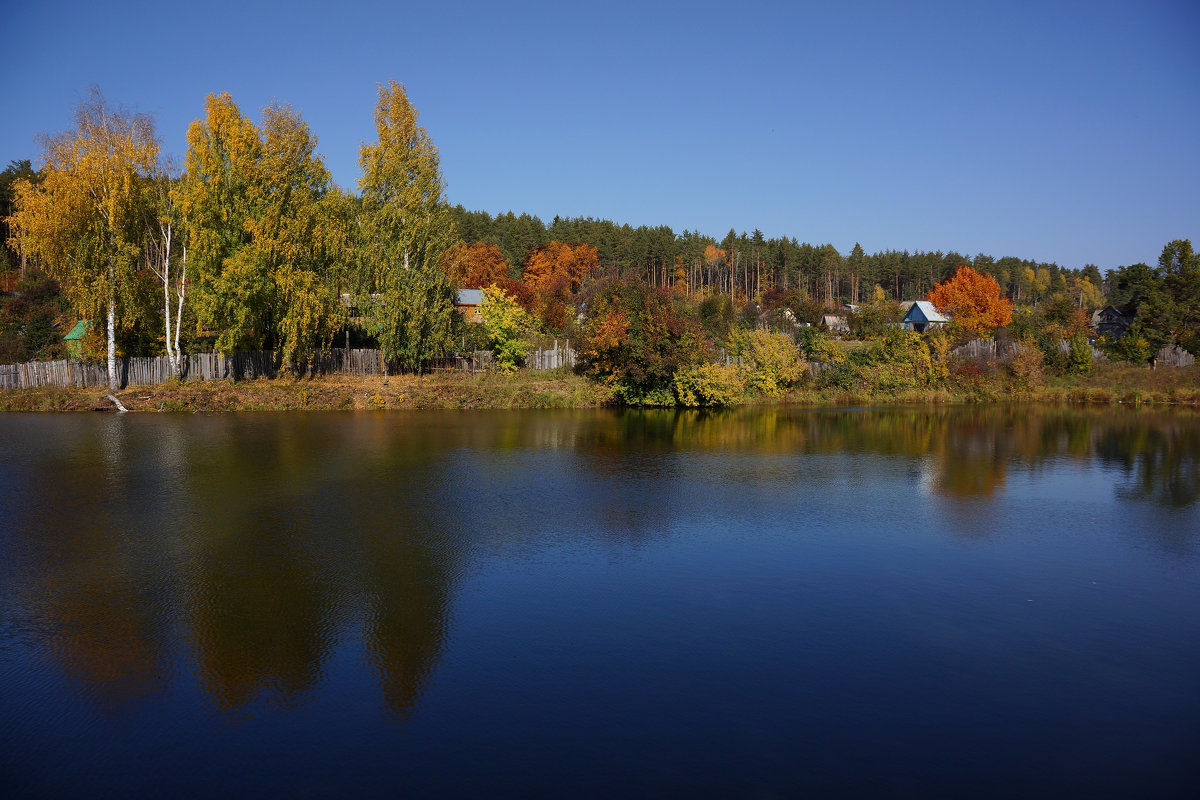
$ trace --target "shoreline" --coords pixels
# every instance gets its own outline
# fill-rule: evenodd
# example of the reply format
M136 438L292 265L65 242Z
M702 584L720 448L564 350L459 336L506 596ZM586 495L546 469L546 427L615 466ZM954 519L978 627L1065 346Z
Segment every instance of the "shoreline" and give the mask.
M114 395L130 412L321 411L378 410L562 409L615 407L613 395L604 385L564 369L538 372L520 371L511 376L492 372L388 376L349 377L337 376L263 378L232 383L227 380L182 382L126 387ZM1200 369L1192 367L1153 372L1135 367L1113 367L1084 378L1060 379L1022 391L998 381L980 381L964 386L885 393L866 393L800 385L778 399L754 398L740 405L829 408L896 405L997 405L1037 403L1099 407L1195 408L1200 405ZM0 411L118 411L105 388L40 387L0 391Z

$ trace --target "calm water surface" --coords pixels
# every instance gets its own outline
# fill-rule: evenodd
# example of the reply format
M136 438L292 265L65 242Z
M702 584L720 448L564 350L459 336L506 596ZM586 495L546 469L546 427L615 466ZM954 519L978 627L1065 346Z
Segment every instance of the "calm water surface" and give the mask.
M720 414L579 412L196 415L0 415L0 792L9 797L470 796L1200 796L1200 414L1016 409L847 411L751 410Z

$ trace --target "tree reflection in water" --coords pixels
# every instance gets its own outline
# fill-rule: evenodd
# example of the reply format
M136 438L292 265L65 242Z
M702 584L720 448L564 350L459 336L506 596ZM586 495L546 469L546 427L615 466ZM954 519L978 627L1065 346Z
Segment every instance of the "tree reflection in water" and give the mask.
M446 646L456 586L472 558L501 557L593 531L623 549L660 536L682 515L713 506L773 502L760 488L803 475L813 481L871 481L871 472L804 474L805 456L870 457L875 470L912 470L939 498L985 504L1005 489L1014 470L1036 475L1063 460L1115 469L1124 479L1113 489L1120 500L1176 508L1192 507L1200 493L1200 415L1190 412L972 407L868 410L744 409L723 412L639 411L560 413L351 415L176 418L35 419L27 424L39 442L3 466L3 510L11 525L6 590L44 633L42 653L106 715L158 696L183 667L176 664L181 626L204 691L213 705L236 718L254 714L260 704L286 707L306 702L319 686L337 647L359 646L377 675L382 706L398 718L410 714L429 683ZM1200 532L1179 530L1159 545L1175 552L1191 551Z

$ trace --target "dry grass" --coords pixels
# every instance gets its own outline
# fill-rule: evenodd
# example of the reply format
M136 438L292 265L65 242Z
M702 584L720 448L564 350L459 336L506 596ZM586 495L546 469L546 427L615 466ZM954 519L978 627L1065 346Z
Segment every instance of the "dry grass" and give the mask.
M457 373L419 376L363 377L326 376L317 378L286 378L239 381L172 382L157 386L129 387L115 394L130 411L186 412L191 411L263 411L488 408L549 408L594 407L611 403L611 395L594 382L566 371L520 372L510 377L494 373L467 374ZM116 410L102 389L67 389L47 387L0 392L0 409L14 411Z
M566 370L542 372L521 371L511 376L494 373L445 373L421 376L363 377L333 376L244 381L174 382L154 387L130 387L116 394L130 411L250 411L412 409L586 408L613 404L612 394L604 386ZM779 401L759 400L809 406L916 405L1023 402L1051 404L1156 406L1200 404L1200 367L1150 369L1122 364L1099 364L1091 375L1079 378L1059 378L1016 391L997 370L952 378L948 388L909 389L897 394L873 395L833 388L819 389L806 379ZM115 410L103 389L45 388L0 392L0 410L20 411Z

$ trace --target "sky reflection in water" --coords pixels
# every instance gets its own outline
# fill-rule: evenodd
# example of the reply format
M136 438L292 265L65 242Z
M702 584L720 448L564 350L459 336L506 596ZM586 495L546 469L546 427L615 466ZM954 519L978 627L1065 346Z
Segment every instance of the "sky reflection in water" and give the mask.
M90 786L124 794L151 787L194 796L249 791L388 794L399 782L419 793L693 794L1070 791L1120 794L1139 786L1187 796L1196 785L1200 584L1198 577L1200 416L1190 413L961 409L849 411L755 409L724 413L632 412L0 417L0 717L2 773L21 796L82 794Z

